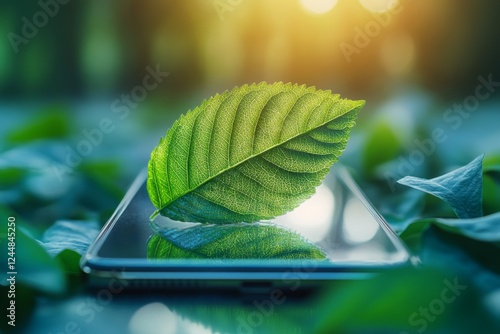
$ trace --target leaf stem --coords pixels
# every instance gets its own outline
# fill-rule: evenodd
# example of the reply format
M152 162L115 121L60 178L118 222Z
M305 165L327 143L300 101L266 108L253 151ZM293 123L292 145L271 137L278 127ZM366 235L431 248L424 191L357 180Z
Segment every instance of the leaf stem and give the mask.
M155 210L151 215L149 219L150 219L151 222L153 222L160 212L159 210Z

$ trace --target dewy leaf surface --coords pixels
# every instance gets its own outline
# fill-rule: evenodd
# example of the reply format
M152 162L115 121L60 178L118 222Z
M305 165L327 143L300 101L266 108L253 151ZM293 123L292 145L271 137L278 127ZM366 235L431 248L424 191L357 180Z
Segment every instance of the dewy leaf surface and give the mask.
M459 218L463 219L480 217L483 215L482 206L482 186L483 182L482 175L482 160L484 155L481 155L467 165L441 176L431 179L425 179L409 176L403 178L397 181L398 183L426 192L439 198L448 203L453 209Z
M172 228L162 230L152 236L148 243L148 258L173 259L183 259L187 258L202 259L210 258L217 259L327 259L322 250L293 231L269 224L259 224L237 223L224 225L202 224L188 228Z
M148 194L158 213L175 220L211 223L252 222L277 217L298 206L301 202L310 197L345 147L355 119L364 102L341 99L329 91L316 90L310 87L279 83L271 84L262 83L243 86L213 97L205 101L198 107L178 119L153 151L148 166Z

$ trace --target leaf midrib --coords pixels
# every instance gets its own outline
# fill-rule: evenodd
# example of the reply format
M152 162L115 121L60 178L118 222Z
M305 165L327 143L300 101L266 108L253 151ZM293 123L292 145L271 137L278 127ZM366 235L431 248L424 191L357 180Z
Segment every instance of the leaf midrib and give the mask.
M348 110L341 115L323 122L317 126L302 133L298 133L297 135L293 136L288 139L271 146L268 148L256 154L253 154L233 165L223 169L195 187L188 190L182 193L174 199L160 208L154 211L151 217L153 218L157 215L169 205L173 202L179 198L184 196L188 194L207 183L213 179L231 169L232 169L245 162L263 154L268 151L282 145L287 142L321 127L334 120L345 115L353 110L359 106L359 104L354 107ZM323 101L317 105L313 110L317 108ZM339 99L338 102L339 102L343 99Z

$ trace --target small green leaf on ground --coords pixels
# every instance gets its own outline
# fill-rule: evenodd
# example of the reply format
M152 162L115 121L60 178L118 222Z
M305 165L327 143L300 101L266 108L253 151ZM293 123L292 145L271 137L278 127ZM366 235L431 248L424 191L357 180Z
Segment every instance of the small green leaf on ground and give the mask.
M326 258L322 250L293 231L268 224L258 223L260 224L236 223L238 224L216 225L210 224L198 225L188 228L172 228L163 230L158 234L153 234L148 243L148 258L173 259L193 258L198 259L210 258L219 259L315 259L322 260Z
M206 100L198 107L179 118L151 154L148 169L148 191L151 201L157 209L154 216L159 213L172 219L181 221L211 223L253 222L276 217L289 211L311 196L345 148L352 127L358 112L364 105L364 101L354 101L342 99L337 95L310 87L279 83L271 84L261 83L238 87Z
M411 176L407 176L399 180L398 183L426 192L441 199L450 205L459 218L474 218L483 216L482 203L482 187L483 183L482 174L482 161L484 154L475 159L469 164L444 175L431 179L425 179Z
M71 250L81 255L85 252L90 244L95 238L99 232L100 228L97 222L93 221L73 221L63 220L57 222L46 230L41 240L42 244L49 254L55 256L65 250Z
M42 238L41 243L50 255L57 259L65 273L75 275L80 273L79 261L81 257L95 238L99 232L100 228L96 221L65 221L58 221L46 230Z
M492 242L500 245L500 212L491 215L477 218L467 219L449 219L439 218L425 219L417 221L408 227L400 236L405 240L416 236L420 236L432 223L443 230L456 234L462 235L475 240L486 242Z

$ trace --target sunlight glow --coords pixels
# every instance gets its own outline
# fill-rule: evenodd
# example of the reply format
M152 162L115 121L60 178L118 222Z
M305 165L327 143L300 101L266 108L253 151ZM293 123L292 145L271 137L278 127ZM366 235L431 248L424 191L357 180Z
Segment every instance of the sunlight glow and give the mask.
M327 12L333 9L336 5L338 1L339 0L300 0L301 5L307 10L315 14L322 14Z
M384 42L380 51L380 59L384 68L389 74L397 76L398 75L403 75L409 73L412 69L415 62L416 55L415 44L411 37L407 34L398 33L388 37Z
M379 13L385 12L394 8L398 5L399 1L400 0L360 0L361 5L366 9L372 12Z
M309 240L313 242L319 241L323 239L329 231L334 214L335 206L335 202L333 193L326 185L322 184L316 189L316 193L309 199L292 211L283 216L276 218L274 222L292 229L300 233Z

